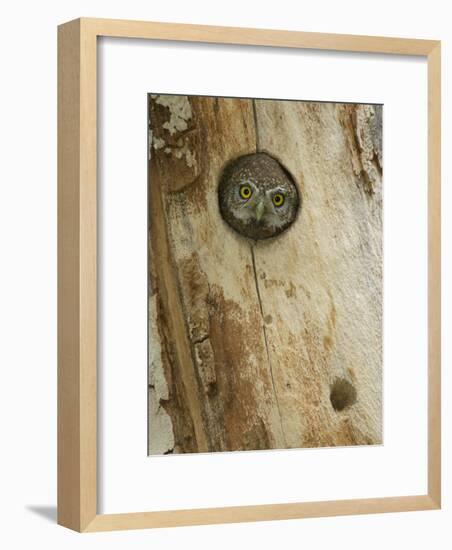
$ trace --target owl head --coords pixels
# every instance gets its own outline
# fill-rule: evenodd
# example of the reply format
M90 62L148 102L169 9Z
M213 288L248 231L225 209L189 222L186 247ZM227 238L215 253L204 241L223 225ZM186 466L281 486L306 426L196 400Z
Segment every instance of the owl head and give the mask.
M219 206L222 217L228 224L240 234L253 240L266 239L277 236L289 227L296 218L301 201L297 188L290 174L283 168L279 162L266 153L256 153L240 157L227 165L220 179L218 190Z

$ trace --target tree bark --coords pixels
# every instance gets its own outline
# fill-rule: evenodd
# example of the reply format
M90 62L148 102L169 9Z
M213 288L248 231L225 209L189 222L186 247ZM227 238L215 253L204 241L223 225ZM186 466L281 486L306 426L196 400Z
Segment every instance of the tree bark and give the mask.
M150 96L149 223L150 296L149 309L149 454L376 444L382 442L382 182L381 106L177 96ZM300 215L288 231L272 240L253 242L234 232L220 217L216 188L224 165L235 157L258 151L266 152L279 160L293 175L303 199Z

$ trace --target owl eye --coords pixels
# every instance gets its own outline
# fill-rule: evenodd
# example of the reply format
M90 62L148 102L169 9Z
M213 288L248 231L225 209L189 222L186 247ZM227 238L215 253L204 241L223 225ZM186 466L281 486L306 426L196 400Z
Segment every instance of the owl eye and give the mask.
M276 193L273 197L273 203L276 207L280 207L284 204L285 198L285 196L281 193Z
M252 190L250 186L245 184L246 185L241 185L239 192L242 199L247 200L251 197L252 193Z

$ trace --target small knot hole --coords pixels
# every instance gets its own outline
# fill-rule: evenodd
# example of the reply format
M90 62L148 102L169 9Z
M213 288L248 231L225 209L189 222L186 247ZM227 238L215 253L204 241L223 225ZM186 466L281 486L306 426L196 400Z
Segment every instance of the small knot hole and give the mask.
M333 407L335 411L341 411L351 406L356 402L357 398L357 393L355 388L350 382L343 378L337 378L334 382L331 388L330 395L330 400Z

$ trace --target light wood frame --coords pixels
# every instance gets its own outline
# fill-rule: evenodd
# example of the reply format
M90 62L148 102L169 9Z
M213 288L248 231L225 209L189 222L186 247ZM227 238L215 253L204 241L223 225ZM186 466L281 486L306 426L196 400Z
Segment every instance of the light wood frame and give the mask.
M441 500L441 461L440 320L440 82L441 58L440 41L345 35L118 20L82 18L61 25L58 30L58 523L74 530L82 532L298 518L439 509ZM428 493L424 495L287 504L273 504L220 508L98 515L97 511L96 338L96 132L97 40L100 36L298 48L306 48L354 52L426 56L428 61Z

